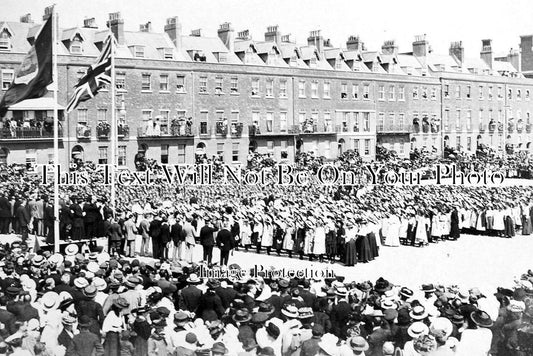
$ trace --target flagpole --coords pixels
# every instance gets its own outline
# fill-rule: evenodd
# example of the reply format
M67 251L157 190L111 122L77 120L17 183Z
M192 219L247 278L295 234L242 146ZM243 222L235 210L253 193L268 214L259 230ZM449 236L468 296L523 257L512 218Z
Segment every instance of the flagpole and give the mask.
M59 253L60 249L59 212L59 172L60 168L59 157L59 128L58 105L58 71L57 48L58 26L55 8L55 3L52 8L52 59L53 63L52 67L53 73L53 96L54 134L54 138L53 142L54 146L54 194L54 252Z
M112 167L111 172L112 175L111 180L111 201L113 214L115 217L116 211L116 201L115 172L117 165L117 159L116 154L117 146L117 131L116 108L116 88L115 81L116 77L115 64L115 40L112 33L110 38L111 52L111 102L112 104L111 109L112 113L111 120L111 163Z

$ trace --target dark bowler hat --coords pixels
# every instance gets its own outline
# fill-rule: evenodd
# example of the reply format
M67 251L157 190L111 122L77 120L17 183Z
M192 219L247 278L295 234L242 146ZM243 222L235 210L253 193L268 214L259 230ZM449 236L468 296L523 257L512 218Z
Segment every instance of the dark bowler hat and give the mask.
M232 318L233 318L234 321L243 323L251 320L251 316L248 310L243 308L236 311Z

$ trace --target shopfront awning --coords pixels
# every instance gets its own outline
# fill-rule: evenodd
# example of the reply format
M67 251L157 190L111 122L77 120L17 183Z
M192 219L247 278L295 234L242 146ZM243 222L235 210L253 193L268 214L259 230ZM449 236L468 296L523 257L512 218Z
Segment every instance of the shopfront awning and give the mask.
M54 99L50 97L43 97L41 98L31 99L27 99L23 101L13 105L9 107L9 110L14 111L35 111L54 110ZM64 110L65 108L58 104L58 110Z

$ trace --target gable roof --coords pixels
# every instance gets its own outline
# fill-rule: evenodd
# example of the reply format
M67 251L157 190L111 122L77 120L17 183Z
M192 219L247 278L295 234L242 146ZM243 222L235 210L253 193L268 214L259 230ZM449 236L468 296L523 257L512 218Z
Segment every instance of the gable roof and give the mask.
M11 52L20 53L27 53L31 47L27 39L29 31L33 27L35 27L35 34L42 26L36 26L33 24L28 23L8 22L0 22L0 29L7 28L11 35L11 42L12 48Z

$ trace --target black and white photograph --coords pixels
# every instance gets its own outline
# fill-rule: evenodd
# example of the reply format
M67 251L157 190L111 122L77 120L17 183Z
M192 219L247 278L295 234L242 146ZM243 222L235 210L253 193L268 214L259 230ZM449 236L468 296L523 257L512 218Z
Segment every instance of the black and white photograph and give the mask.
M0 23L0 356L533 356L533 2L384 0L379 2L308 0L153 0L55 0L1 0Z

